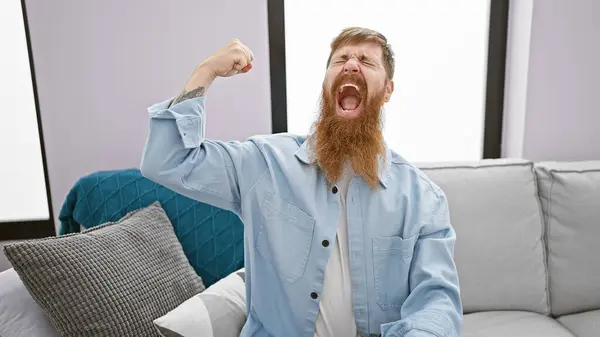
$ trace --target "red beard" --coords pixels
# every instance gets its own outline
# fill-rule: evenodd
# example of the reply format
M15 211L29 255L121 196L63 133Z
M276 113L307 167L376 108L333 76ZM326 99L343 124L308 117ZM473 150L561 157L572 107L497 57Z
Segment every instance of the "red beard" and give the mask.
M379 160L381 155L385 155L385 143L383 139L381 109L384 102L384 89L369 98L366 85L361 77L356 75L339 75L329 91L323 86L319 117L313 126L313 132L310 139L312 148L312 159L325 173L330 184L338 182L342 175L346 163L351 164L353 170L363 178L371 187L376 188L378 183ZM336 110L338 106L338 91L341 85L349 81L359 85L362 101L362 110L358 116L353 118L345 118L337 114Z

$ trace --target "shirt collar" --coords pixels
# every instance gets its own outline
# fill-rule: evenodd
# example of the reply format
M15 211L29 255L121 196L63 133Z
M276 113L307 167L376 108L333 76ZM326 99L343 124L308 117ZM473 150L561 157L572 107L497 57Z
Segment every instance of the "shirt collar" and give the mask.
M386 143L385 152L385 156L379 158L380 162L378 175L380 184L385 188L389 185L390 177L391 155L391 151ZM295 155L302 163L309 165L311 164L309 156L309 148L308 150L309 142L306 137L303 137L298 141L301 142L300 146L296 152L295 151Z

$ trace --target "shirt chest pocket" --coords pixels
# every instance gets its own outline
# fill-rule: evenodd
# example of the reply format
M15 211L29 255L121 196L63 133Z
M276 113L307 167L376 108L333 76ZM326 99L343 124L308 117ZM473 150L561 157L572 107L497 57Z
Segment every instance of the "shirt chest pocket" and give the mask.
M256 250L263 258L271 263L283 280L289 283L293 283L301 279L305 271L312 243L315 219L297 207L274 194L269 193L262 202L260 208L261 222L256 242Z
M415 235L410 238L406 239L399 237L375 237L372 239L373 249L373 258L374 278L376 302L382 310L399 309L409 294L409 281L410 269L414 250L418 235Z

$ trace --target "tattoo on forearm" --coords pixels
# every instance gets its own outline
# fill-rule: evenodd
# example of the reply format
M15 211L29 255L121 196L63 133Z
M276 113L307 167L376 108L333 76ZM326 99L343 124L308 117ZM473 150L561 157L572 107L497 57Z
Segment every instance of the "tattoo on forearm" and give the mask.
M205 89L205 87L199 87L197 88L187 92L182 92L176 99L175 98L171 104L171 106L186 100L189 99L196 98L204 95Z

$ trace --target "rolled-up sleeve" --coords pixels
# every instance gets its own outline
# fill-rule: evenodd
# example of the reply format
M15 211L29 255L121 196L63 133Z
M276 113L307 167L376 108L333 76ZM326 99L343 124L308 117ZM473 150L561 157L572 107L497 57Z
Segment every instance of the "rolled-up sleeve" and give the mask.
M178 132L185 149L199 147L204 136L203 120L204 102L204 97L199 97L194 99L189 99L179 103L170 108L169 107L173 99L171 99L155 104L148 108L149 117L152 119L170 119L175 121Z

